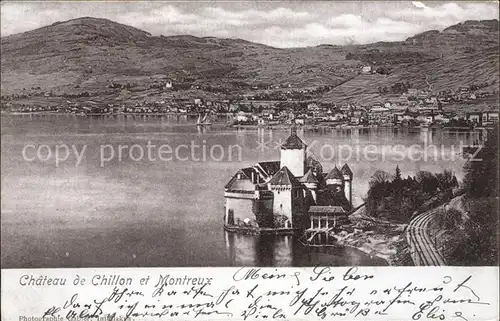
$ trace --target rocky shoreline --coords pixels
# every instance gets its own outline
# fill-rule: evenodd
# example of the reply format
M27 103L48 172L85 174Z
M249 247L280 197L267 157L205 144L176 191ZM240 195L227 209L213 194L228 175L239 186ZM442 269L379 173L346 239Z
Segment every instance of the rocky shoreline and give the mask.
M344 231L336 235L337 241L339 245L356 249L363 252L371 257L376 257L384 260L391 266L400 265L402 261L407 263L406 265L413 265L407 259L400 255L405 252L405 243L404 232L406 228L407 224L397 224L373 218L365 214L365 207L361 206L358 210L353 213L349 218L353 224L353 232Z

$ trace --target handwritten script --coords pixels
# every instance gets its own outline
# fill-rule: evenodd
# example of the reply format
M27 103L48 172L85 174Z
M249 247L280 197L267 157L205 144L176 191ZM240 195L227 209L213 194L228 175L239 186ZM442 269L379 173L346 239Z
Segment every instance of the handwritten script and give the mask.
M451 273L446 269L432 269L432 277L407 269L397 268L398 273L391 273L390 269L378 274L379 269L351 267L340 268L324 267L307 268L230 268L214 269L218 273L208 273L202 269L142 269L140 273L129 269L104 269L106 273L84 273L78 271L71 276L51 271L50 275L34 271L20 273L16 281L17 291L33 292L39 295L24 315L16 315L17 320L32 317L50 320L113 320L198 319L257 320L266 319L279 320L330 319L389 320L462 320L495 319L498 297L491 297L491 291L484 291L484 277L477 281L477 276L464 270L459 273Z

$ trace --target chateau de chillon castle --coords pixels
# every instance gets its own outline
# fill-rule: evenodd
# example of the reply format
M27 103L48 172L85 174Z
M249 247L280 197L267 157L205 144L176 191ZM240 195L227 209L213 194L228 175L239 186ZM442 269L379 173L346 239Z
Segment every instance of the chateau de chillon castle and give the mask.
M224 225L226 230L239 232L254 233L268 232L273 233L292 233L296 231L307 229L312 230L327 230L347 223L347 214L352 210L352 187L353 173L346 163L340 169L336 166L329 172L324 173L321 163L312 155L307 155L307 145L297 136L296 129L292 128L290 135L280 147L280 161L260 162L253 166L240 169L225 186L225 206Z

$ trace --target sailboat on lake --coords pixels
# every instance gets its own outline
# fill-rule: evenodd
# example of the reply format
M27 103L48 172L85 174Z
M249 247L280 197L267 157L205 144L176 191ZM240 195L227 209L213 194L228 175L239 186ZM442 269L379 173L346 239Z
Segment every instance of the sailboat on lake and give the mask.
M202 117L202 113L199 114L197 122L197 126L207 126L211 125L209 118L210 112L209 110L207 113L205 113Z

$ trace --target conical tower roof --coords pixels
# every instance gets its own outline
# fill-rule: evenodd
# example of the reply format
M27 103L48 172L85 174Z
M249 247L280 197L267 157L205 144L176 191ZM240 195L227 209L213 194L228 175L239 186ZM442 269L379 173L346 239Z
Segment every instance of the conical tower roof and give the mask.
M273 185L281 185L292 186L296 186L300 185L300 183L298 179L294 176L286 166L284 166L274 175L268 183L268 184Z
M298 136L296 130L296 128L292 128L290 136L286 139L285 143L281 145L281 149L303 149L307 147L307 146Z
M347 164L347 163L343 165L341 169L341 173L344 175L349 175L347 176L352 177L353 173L350 168Z
M319 182L318 180L313 173L311 169L309 169L309 170L299 181L303 183L318 184Z
M327 181L329 179L343 179L343 176L339 169L335 166L326 177Z

